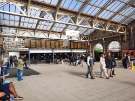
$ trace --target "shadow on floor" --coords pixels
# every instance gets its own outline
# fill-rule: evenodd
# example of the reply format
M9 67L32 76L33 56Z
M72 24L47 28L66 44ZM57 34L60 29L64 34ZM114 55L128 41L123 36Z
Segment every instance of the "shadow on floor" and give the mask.
M118 82L122 84L133 86L135 87L135 83L130 81L126 81L116 80L116 82Z
M29 68L30 69L24 69L24 76L39 75L40 73L34 70ZM16 77L17 68L16 70L16 68L12 68L11 71L10 75L6 78L9 78Z
M67 71L67 73L72 75L84 78L87 77L84 75L87 75L83 72L79 72L71 71Z
M69 71L66 73L72 74L72 75L84 78L86 78L86 73L84 72L79 72ZM100 72L95 72L93 73L95 78L96 76L97 78L100 77Z

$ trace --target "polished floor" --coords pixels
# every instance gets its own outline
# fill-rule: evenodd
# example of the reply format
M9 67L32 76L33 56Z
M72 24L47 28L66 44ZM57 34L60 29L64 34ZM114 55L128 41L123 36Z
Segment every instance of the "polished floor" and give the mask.
M107 79L99 78L99 65L97 62L94 68L96 79L94 80L89 79L85 78L84 74L85 74L87 69L85 63L83 67L79 66L73 67L75 66L70 66L67 64L37 64L31 65L31 67L30 68L40 73L39 75L35 75L25 76L23 81L18 82L14 77L9 79L14 82L17 89L17 91L20 95L24 97L24 101L135 101L135 72L129 71L131 70L126 70L122 68L117 68L116 70L117 74L115 77L108 80Z

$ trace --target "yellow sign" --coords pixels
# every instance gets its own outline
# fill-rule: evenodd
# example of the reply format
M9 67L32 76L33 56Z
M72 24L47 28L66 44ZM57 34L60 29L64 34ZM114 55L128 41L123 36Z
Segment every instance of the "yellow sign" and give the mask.
M132 61L131 66L131 70L134 71L135 71L135 61Z

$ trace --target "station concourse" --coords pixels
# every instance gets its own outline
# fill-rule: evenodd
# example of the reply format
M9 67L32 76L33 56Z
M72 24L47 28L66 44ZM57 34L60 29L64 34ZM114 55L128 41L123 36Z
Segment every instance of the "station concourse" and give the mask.
M13 82L16 90L24 98L23 101L100 101L135 101L135 28L135 0L0 0L0 64L1 80L4 76L4 81L9 82ZM86 78L86 72L93 73L95 79ZM108 80L103 76L101 79L101 71L108 74ZM104 68L101 68L103 60L105 65ZM89 61L93 59L93 66ZM3 91L0 86L0 92L4 92ZM111 73L115 74L111 78ZM108 69L108 61L110 61ZM15 95L13 99L15 100Z

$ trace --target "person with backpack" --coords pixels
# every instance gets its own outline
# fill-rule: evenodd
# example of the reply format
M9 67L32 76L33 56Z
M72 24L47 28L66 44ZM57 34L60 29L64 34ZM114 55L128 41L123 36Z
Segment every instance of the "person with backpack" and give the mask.
M88 54L87 61L87 68L88 70L86 74L86 78L88 78L89 74L90 74L91 79L95 79L94 74L93 76L93 72L94 60L92 54L90 54L92 53Z
M23 57L21 55L18 60L17 71L17 80L19 81L23 80L23 76L24 64Z

